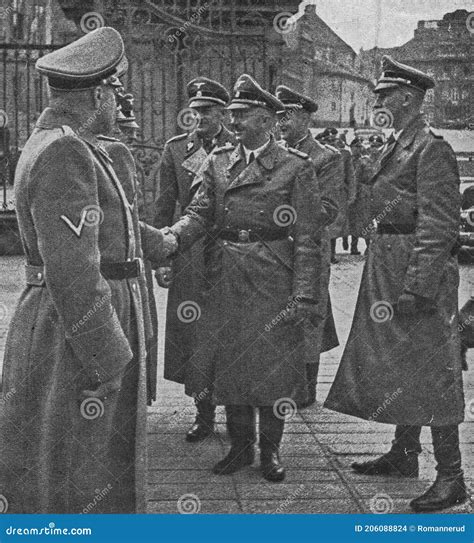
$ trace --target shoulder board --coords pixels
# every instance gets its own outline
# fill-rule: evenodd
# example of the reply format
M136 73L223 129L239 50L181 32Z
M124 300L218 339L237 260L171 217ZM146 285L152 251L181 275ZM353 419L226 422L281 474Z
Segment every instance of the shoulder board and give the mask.
M120 144L120 140L116 138L108 136L102 135L98 135L97 138L99 140L113 142L119 142Z
M310 158L308 154L291 147L288 147L287 150L289 152L304 159L308 159Z
M429 127L429 131L433 137L443 140L444 139L442 135L434 131L435 130L431 127Z
M231 142L227 142L222 146L218 147L214 149L213 154L219 154L228 151L234 150L236 148L235 147Z
M188 136L188 134L186 133L184 133L171 138L166 142L169 143L182 140L187 138Z

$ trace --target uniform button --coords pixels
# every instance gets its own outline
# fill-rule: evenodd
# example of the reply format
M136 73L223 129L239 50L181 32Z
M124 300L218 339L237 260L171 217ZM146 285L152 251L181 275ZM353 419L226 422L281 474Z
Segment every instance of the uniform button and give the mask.
M136 291L137 287L136 283L132 283L132 288L135 292Z
M226 242L225 240L223 243L224 246L227 246L228 244L227 240Z
M42 280L43 276L44 275L40 272L38 272L36 277L37 277L38 280Z
M259 213L260 215L264 215L264 210L260 210Z
M229 212L229 208L227 207L225 207L224 210L227 214Z

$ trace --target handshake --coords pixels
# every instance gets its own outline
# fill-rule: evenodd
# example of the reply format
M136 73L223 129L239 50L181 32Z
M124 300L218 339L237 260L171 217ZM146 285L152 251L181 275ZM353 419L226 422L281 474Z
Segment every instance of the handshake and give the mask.
M178 236L168 227L160 229L163 235L163 243L166 257L168 260L176 254L179 246L179 241ZM155 272L155 276L160 287L165 288L169 288L172 282L173 274L171 265L158 267Z

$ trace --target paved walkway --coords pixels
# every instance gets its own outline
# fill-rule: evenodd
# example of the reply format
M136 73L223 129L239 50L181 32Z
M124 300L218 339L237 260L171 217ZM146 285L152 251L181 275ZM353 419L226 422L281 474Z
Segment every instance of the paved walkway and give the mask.
M149 493L148 512L153 513L175 513L185 508L203 513L359 513L381 512L409 513L408 501L423 492L435 477L434 461L429 429L424 427L420 479L413 480L363 476L353 473L349 466L352 461L369 459L388 450L393 432L393 426L364 421L332 412L321 407L334 377L342 352L340 347L322 356L318 389L318 404L299 412L287 422L282 447L282 457L288 471L284 483L268 483L260 475L258 455L254 465L229 476L217 476L211 473L212 465L226 454L229 444L225 431L223 408L218 408L218 435L197 444L188 444L183 437L194 419L193 401L183 395L182 387L162 380L158 385L158 400L149 411ZM349 331L362 269L362 257L341 256L340 263L333 267L331 290L336 322L341 343L345 343ZM474 411L460 429L465 470L472 486L474 469ZM470 352L470 371L465 374L466 401L473 411L474 393L474 352ZM465 302L469 293L468 274L472 269L463 268L459 300ZM471 503L452 508L449 512L468 513L472 511ZM158 288L160 315L164 310L165 298Z
M258 463L231 476L214 476L210 468L227 452L229 445L225 430L223 408L218 408L218 434L198 444L188 444L183 437L194 418L193 400L184 396L181 386L160 380L158 386L158 400L149 410L149 443L148 512L153 513L176 513L180 511L198 511L204 513L359 513L376 511L385 512L409 513L408 500L424 491L435 476L434 463L428 428L423 430L424 449L421 458L421 474L419 480L361 476L351 472L350 463L356 459L367 459L386 451L392 437L393 428L388 425L360 421L321 408L335 374L342 351L340 347L322 356L318 389L319 404L298 413L288 421L282 446L282 456L287 468L287 478L283 484L268 483L260 475ZM333 267L331 290L336 322L341 343L345 343L349 331L362 268L362 257L341 256L341 262ZM22 258L0 258L0 365L3 358L6 325L23 283ZM465 470L472 487L474 468L474 351L470 352L470 372L465 373L466 403L471 407L460 430ZM473 274L472 267L461 269L460 301L464 302L469 294L468 274ZM165 292L157 288L162 329L164 324ZM447 511L465 513L473 511L470 504L464 504ZM160 342L160 367L158 373L162 375L163 346Z

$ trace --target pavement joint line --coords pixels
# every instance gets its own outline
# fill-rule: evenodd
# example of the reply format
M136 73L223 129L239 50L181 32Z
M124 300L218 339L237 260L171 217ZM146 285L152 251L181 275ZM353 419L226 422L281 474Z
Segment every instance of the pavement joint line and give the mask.
M331 466L334 471L340 479L344 486L359 509L359 512L363 514L368 512L364 500L360 494L347 479L344 475L344 471L340 468L338 463L334 456L334 454L330 452L329 448L318 439L316 431L312 433L313 438L321 450L325 458ZM303 412L303 414L299 413L300 416L307 425Z

